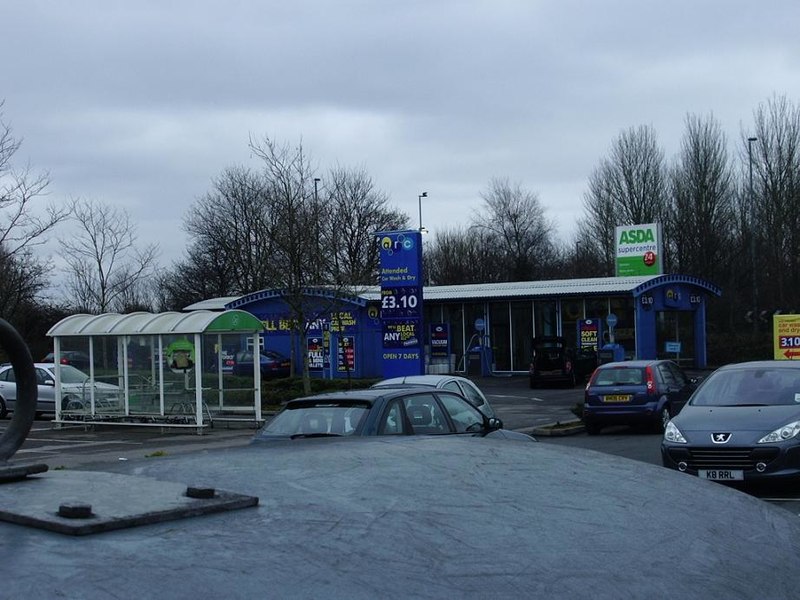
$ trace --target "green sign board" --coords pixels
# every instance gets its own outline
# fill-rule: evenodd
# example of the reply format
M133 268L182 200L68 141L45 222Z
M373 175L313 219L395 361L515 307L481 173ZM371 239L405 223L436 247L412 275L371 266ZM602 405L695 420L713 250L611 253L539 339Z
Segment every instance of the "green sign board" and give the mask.
M652 224L621 226L617 226L615 232L616 276L628 276L659 275L663 273L662 259L663 249L663 243L660 224Z

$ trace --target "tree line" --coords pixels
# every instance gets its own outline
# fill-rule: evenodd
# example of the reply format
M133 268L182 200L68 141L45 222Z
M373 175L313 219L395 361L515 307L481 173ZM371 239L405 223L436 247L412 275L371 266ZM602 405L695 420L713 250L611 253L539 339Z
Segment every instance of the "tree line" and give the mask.
M303 287L324 286L336 293L352 293L378 283L378 253L373 232L409 228L410 217L397 209L364 168L335 165L323 171L315 167L302 144L286 144L267 137L248 140L257 167L229 166L212 179L209 191L188 207L183 226L189 240L183 256L167 267L160 267L158 246L138 244L136 228L125 211L102 202L78 199L44 206L50 175L14 164L21 142L0 114L0 313L28 336L41 339L45 330L66 313L178 309L207 298L239 295L267 288L280 289L301 324L304 320ZM482 202L465 225L440 229L425 242L424 271L425 282L432 285L613 276L615 226L660 222L665 234L664 271L702 277L722 287L724 295L709 306L710 333L733 335L751 331L750 346L767 347L771 313L800 311L792 292L800 281L800 108L786 97L775 95L755 108L752 121L731 144L713 114L685 116L679 153L668 160L653 126L640 125L621 130L588 177L581 215L574 224L574 239L562 240L539 195L504 176L493 177L479 194ZM73 232L59 241L65 266L63 298L43 298L53 269L36 251L67 221L73 222Z

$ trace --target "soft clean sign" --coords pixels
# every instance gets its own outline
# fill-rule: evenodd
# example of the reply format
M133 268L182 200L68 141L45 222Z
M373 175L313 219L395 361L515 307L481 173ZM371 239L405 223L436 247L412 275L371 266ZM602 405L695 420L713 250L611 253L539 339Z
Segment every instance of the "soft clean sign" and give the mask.
M617 226L615 230L616 264L616 276L624 276L660 275L663 271L662 262L663 247L661 229L661 224L652 224L621 226Z

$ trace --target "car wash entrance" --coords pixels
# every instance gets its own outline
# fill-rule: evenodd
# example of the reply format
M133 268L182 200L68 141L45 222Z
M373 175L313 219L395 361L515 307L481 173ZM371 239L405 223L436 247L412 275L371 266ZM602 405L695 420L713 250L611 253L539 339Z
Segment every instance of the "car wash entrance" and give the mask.
M695 353L694 328L694 313L685 311L658 311L656 317L656 356L660 359L669 359L679 363L691 366L694 364Z

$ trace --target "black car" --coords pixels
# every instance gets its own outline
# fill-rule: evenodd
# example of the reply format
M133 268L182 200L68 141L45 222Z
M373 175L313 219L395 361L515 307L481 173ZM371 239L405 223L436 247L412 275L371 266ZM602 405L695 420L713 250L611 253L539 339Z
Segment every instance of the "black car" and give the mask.
M59 362L63 365L70 365L85 372L89 372L90 362L90 358L87 353L80 351L66 351L62 350L59 354ZM55 356L53 352L49 352L40 362L43 363L55 363Z
M532 441L532 436L502 429L502 422L497 418L489 418L460 395L446 390L417 387L392 388L386 387L328 393L292 400L256 434L255 440L293 439L315 437L411 435L465 435L499 437Z
M706 479L727 482L786 480L800 481L800 363L793 361L758 361L729 365L719 368L700 385L682 412L667 425L661 448L662 465Z
M277 352L269 350L262 350L260 356L260 363L261 379L264 380L286 377L290 377L290 359L287 357ZM253 351L243 351L237 353L232 367L232 374L239 376L253 376Z
M529 370L530 388L540 387L544 382L560 382L573 387L579 382L583 382L592 372L597 365L597 355L595 351L590 349L577 350L569 345L564 337L558 336L545 336L534 338L532 344L532 356Z
M668 360L639 360L607 363L597 367L586 387L583 411L583 419L588 434L597 434L605 425L643 423L652 425L657 431L662 432L672 417L679 413L696 387L697 380L688 377L678 365Z

